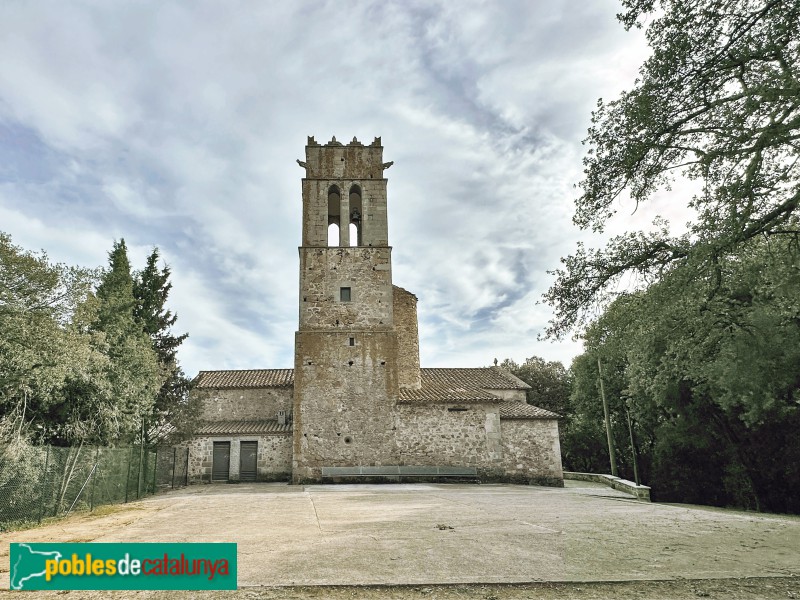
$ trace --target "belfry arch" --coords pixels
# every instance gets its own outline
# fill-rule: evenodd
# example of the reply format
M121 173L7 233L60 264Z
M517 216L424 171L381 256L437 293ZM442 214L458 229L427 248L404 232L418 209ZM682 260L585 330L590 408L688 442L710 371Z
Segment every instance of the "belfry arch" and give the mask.
M350 189L348 194L349 206L348 210L349 218L349 230L350 246L363 246L363 213L364 215L361 189L357 184L353 184Z
M328 190L328 246L341 246L341 230L342 226L341 219L341 193L337 185L332 185Z

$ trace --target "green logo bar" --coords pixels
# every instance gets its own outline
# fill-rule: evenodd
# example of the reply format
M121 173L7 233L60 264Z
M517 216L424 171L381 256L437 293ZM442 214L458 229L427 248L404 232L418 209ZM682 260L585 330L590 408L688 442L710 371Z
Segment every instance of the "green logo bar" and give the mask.
M10 589L16 590L237 590L237 547L235 543L11 543L10 548Z

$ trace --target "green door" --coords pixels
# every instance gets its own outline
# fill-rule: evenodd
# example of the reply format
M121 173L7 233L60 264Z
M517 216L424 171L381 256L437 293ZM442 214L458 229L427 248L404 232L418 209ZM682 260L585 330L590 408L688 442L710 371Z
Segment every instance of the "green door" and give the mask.
M255 441L241 442L240 449L240 481L256 481L257 475L257 447L258 443Z
M212 481L228 481L229 477L230 457L230 442L214 442L213 447Z

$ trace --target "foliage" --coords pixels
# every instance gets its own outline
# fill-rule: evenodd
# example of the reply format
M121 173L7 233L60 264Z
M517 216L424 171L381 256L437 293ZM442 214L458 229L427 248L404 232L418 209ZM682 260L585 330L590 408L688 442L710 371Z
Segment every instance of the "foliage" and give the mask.
M531 389L526 392L527 403L562 415L566 411L570 390L570 382L569 373L559 361L548 362L539 357L535 356L525 360L521 365L510 359L505 359L500 366L506 369L529 385Z
M702 191L684 202L694 215L685 234L674 236L665 220L657 219L652 232L632 232L612 238L603 249L589 250L582 246L566 259L546 297L556 311L547 333L557 338L578 327L583 327L587 353L573 364L572 422L596 426L598 395L592 388L591 364L598 358L608 366L606 385L611 392L614 438L619 450L622 403L612 404L617 396L626 396L647 480L656 498L800 513L797 496L800 442L789 433L800 425L800 220L797 216L800 199L800 4L778 0L623 0L622 23L628 28L645 24L652 55L643 65L635 87L610 103L599 101L590 128L581 197L576 201L575 224L601 233L625 196L642 205L680 176L698 181ZM588 446L580 458L594 464L599 460Z
M163 377L149 339L134 316L133 280L124 240L115 243L109 255L109 268L103 272L96 294L99 304L96 319L90 329L105 334L104 350L109 359L106 371L110 394L94 398L94 402L85 403L85 399L91 395L82 387L70 397L72 409L85 408L80 411L81 419L88 424L83 435L94 443L110 439L124 439L131 440L143 429L146 416L151 412L155 396L163 381Z
M4 331L0 339L0 440L18 439L27 432L30 423L43 427L44 416L60 402L60 394L67 381L83 371L87 357L91 352L87 339L76 334L68 325L81 311L80 303L85 298L95 275L90 271L50 263L46 254L28 252L14 245L7 234L0 233L0 330Z
M642 480L649 480L651 458L654 441L654 427L659 415L637 397L632 397L626 374L626 355L623 346L605 332L596 329L586 333L592 343L595 337L604 336L603 346L595 346L573 360L571 371L573 385L569 401L569 411L561 433L563 462L565 470L574 470L605 473L610 473L609 455L600 387L598 358L602 366L603 381L608 402L612 436L620 476L634 481L633 459L635 451ZM630 414L635 446L631 446L628 419Z
M800 421L800 249L797 239L782 237L751 240L737 256L726 257L720 264L724 289L710 296L708 290L715 282L696 281L678 268L645 291L619 297L585 333L587 352L573 363L572 408L590 423L600 423L599 396L591 387L596 374L590 366L600 356L606 366L606 388L610 398L629 395L640 460L656 498L800 513L800 504L793 490L800 486L800 442L794 434ZM613 426L617 447L625 424L618 418Z
M676 268L683 268L695 280L722 281L720 261L739 253L749 240L761 235L774 236L797 230L789 223L800 202L800 101L800 4L777 0L661 0L656 11L656 0L623 0L626 11L619 17L628 29L648 20L647 38L654 54L642 66L636 87L610 103L600 101L592 117L581 197L576 202L575 224L602 232L620 197L628 193L637 204L646 202L678 173L701 182L703 191L688 202L696 215L687 234L673 237L664 223L653 233L632 232L612 239L604 250L587 250L581 245L576 253L564 259L565 268L557 271L557 280L545 296L557 310L547 334L558 337L587 322L594 308L611 300L623 275L637 275L642 283L654 282Z
M151 416L158 396L165 387L172 398L185 398L188 382L177 364L175 349L185 336L170 339L167 331L155 331L155 337L163 342L170 364L159 363L158 346L134 311L139 307L134 296L134 284L124 239L115 244L109 256L109 268L101 273L51 263L45 253L32 253L14 245L7 234L0 233L0 359L0 445L10 449L30 438L34 441L61 444L91 444L118 443L140 436L146 419ZM160 286L164 291L161 303L153 313L172 325L176 320L163 306L169 286L166 281L169 273L164 269ZM169 412L169 417L183 417L189 411L186 402L180 409Z
M176 336L172 334L171 327L177 322L177 315L166 308L166 303L172 284L169 280L171 272L168 265L159 270L158 266L159 254L158 248L154 248L152 252L148 257L145 269L138 273L133 283L133 295L135 299L134 316L144 330L151 338L153 346L159 356L159 361L162 365L175 364L177 350L181 343L187 338L189 334L184 334Z
M171 286L169 266L158 269L159 251L155 247L148 257L145 269L137 273L133 283L134 307L134 317L150 339L152 347L156 354L163 381L158 391L147 431L157 433L162 441L169 438L181 438L191 432L196 411L190 406L189 397L190 380L186 377L177 360L177 349L189 334L174 335L171 330L178 317L165 307Z

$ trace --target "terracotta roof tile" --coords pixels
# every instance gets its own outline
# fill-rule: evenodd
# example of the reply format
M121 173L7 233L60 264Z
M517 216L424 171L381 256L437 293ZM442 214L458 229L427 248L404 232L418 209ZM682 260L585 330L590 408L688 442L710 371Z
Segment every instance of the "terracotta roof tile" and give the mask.
M507 371L498 367L487 367L485 368L421 368L421 375L423 387L428 383L444 384L483 389L530 389L530 386Z
M556 419L560 417L557 414L552 412L535 406L520 402L511 402L507 401L500 404L500 419Z
M196 431L196 435L220 435L243 434L276 434L289 433L293 430L290 424L280 425L276 419L268 419L270 420L247 421L206 421L200 424Z
M421 368L421 377L423 390L428 390L425 394L426 399L434 393L447 393L455 399L476 401L493 400L495 396L482 390L501 389L529 389L528 385L503 369L495 367L485 368ZM254 369L243 370L200 371L195 381L196 388L236 389L249 388L290 387L294 382L294 369ZM419 398L421 390L405 390L401 394L401 398Z
M501 402L502 399L481 389L441 383L431 383L423 381L421 389L401 389L399 395L399 404L446 403L453 402L465 403L488 402Z
M249 370L200 371L195 381L196 388L238 389L247 388L290 387L294 382L293 369L256 369Z

